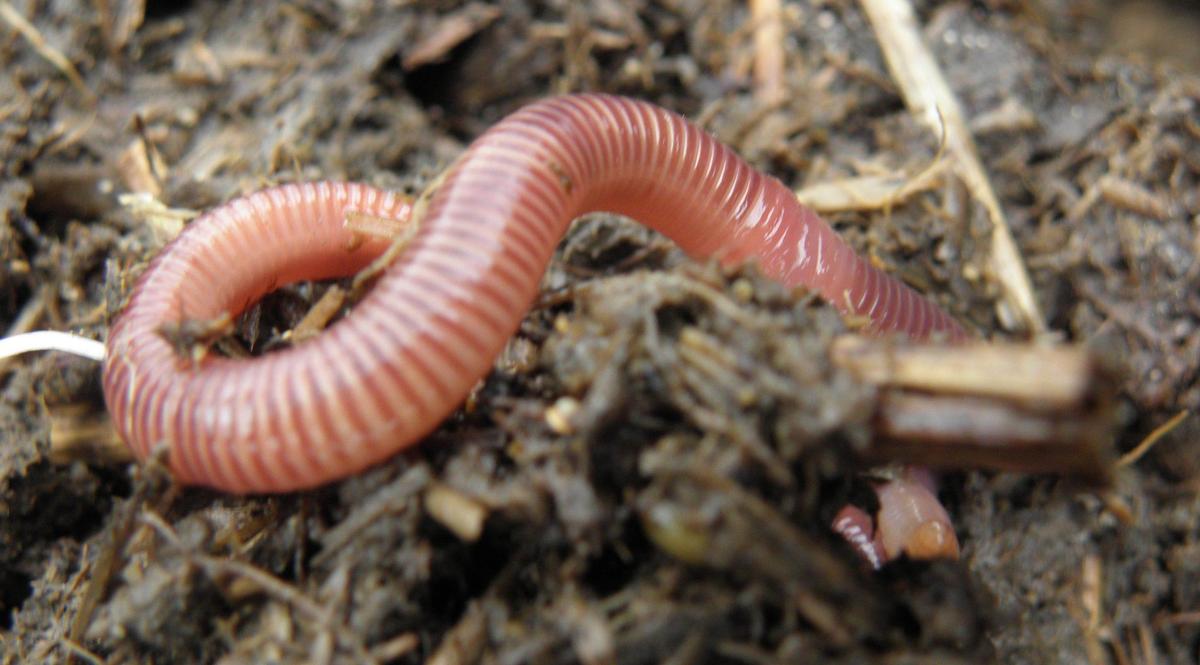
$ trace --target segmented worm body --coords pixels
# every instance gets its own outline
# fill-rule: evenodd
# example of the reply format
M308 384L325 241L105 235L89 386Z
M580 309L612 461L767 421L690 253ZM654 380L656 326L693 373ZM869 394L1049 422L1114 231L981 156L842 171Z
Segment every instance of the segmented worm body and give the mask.
M931 472L924 468L906 467L895 478L873 485L881 508L875 520L860 508L851 504L843 506L834 518L831 526L854 550L864 562L873 569L879 569L887 562L905 555L917 559L958 558L959 544L948 514L936 496L936 480Z
M412 241L352 312L309 343L246 361L209 357L196 366L180 357L156 331L164 324L236 313L277 286L293 281L351 275L383 250L379 242L363 242L344 224L348 214L403 218L410 213L405 200L364 186L332 183L281 186L236 200L191 223L148 267L110 333L103 375L105 396L119 432L142 458L160 441L169 446L170 466L180 481L238 492L285 491L314 486L354 473L419 440L452 412L489 369L533 301L541 276L570 221L589 211L619 212L664 233L694 257L718 257L725 265L754 261L768 275L788 285L807 285L843 312L869 318L873 330L962 339L966 333L941 309L855 255L842 239L777 180L757 172L725 146L679 116L646 103L608 96L582 95L542 100L509 116L473 143L433 193Z

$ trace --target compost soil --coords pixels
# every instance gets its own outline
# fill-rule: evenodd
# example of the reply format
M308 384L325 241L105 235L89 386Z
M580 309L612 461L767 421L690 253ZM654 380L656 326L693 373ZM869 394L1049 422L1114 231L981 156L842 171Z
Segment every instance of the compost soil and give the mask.
M667 241L626 220L600 214L575 223L548 269L539 299L491 373L460 410L422 444L359 476L300 494L240 497L174 486L155 459L141 466L53 449L52 424L63 412L103 420L97 365L55 353L0 362L0 662L217 663L307 662L572 663L1197 663L1200 646L1200 420L1186 418L1104 489L1066 478L967 471L947 477L942 493L960 533L961 561L898 563L871 574L826 527L845 500L870 500L855 453L870 443L872 391L830 364L826 349L845 326L825 305L742 271L690 261ZM69 329L100 340L146 259L193 212L272 183L341 177L416 194L483 130L522 104L553 93L588 90L634 95L688 115L764 170L797 188L868 173L921 173L940 146L905 109L858 5L847 1L783 3L781 39L764 45L743 1L263 2L6 1L0 41L0 330ZM917 2L923 32L964 108L1051 328L1122 369L1111 446L1121 454L1178 412L1200 408L1200 82L1192 38L1161 60L1118 53L1142 28L1107 21L1108 2ZM990 234L984 214L953 180L885 209L829 216L852 243L991 339L1021 339L994 315L998 289L982 275ZM329 285L300 284L281 289L240 319L229 345L268 353ZM763 47L783 54L783 96L766 104L753 72ZM1165 25L1196 20L1179 2Z

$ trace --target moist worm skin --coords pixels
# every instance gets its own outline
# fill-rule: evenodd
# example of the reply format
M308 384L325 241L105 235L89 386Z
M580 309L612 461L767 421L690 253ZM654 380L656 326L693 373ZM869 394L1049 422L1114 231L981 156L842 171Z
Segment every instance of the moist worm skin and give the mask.
M361 185L326 183L281 186L230 202L194 221L152 261L110 332L103 375L105 397L119 433L143 459L159 442L169 446L169 465L180 482L239 492L279 492L311 487L355 473L420 440L454 410L491 365L532 304L541 277L570 221L586 212L605 211L626 215L668 236L694 257L716 257L726 264L756 261L765 274L787 285L807 285L844 313L869 318L872 331L964 339L966 332L937 306L867 263L780 182L753 169L728 148L680 116L644 102L602 95L575 95L544 100L517 111L474 141L433 194L412 242L349 315L301 346L247 360L208 357L197 366L179 357L157 330L164 324L239 312L274 288L293 281L351 275L382 251L381 242L362 243L344 224L347 212L404 219L411 211L402 198Z

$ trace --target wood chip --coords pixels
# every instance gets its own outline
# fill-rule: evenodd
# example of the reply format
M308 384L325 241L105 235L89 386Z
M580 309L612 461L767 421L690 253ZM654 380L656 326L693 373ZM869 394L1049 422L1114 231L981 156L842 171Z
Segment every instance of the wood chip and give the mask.
M956 347L854 337L838 339L831 352L834 362L866 382L880 387L875 416L876 438L867 457L946 468L985 468L1033 473L1068 473L1098 484L1110 483L1114 469L1112 458L1113 399L1118 381L1114 373L1082 347L1048 347L1028 345L967 345Z
M475 542L480 536L489 511L486 506L477 500L447 485L435 482L430 485L424 495L424 505L427 512L431 517L444 526L465 542Z
M156 174L155 166L151 162L152 158L145 141L139 138L130 142L122 152L118 155L115 166L122 183L129 192L147 194L156 200L162 196L162 187Z
M1035 409L1054 411L1075 406L1087 398L1095 377L1095 360L1083 347L1051 347L1016 344L994 344L982 343L950 347L934 344L897 344L866 337L847 335L836 340L832 352L835 363L850 370L861 379L879 386L942 394L971 395L1020 403Z
M443 60L454 48L476 34L502 14L501 9L477 3L472 3L458 11L441 18L438 24L434 27L403 56L402 67L408 71Z

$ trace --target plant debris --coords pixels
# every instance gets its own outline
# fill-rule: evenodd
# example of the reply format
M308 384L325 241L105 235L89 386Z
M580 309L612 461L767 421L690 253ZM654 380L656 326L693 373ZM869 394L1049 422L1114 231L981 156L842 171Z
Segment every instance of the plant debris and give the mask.
M88 4L11 0L0 3L4 81L0 113L0 331L67 330L100 340L147 260L195 211L275 182L347 177L415 196L481 132L518 106L551 93L588 90L634 95L689 115L765 171L827 203L831 222L872 261L931 296L984 337L1016 342L995 308L1013 292L994 278L997 250L1023 262L1044 327L1096 366L1032 362L1027 395L1044 395L1038 374L1073 367L1118 388L1100 399L1071 402L1071 414L1113 423L1118 455L1149 439L1101 490L1070 477L975 471L945 475L942 492L963 545L960 562L898 562L871 576L828 525L846 502L872 507L866 455L881 439L880 410L938 390L873 383L834 362L829 350L847 330L827 306L760 278L752 268L728 271L691 261L670 243L631 222L599 214L574 223L545 276L540 297L492 371L460 410L418 446L356 477L300 494L240 497L174 487L156 459L137 465L97 461L79 437L104 439L96 363L51 352L0 363L0 662L588 663L815 662L1194 663L1200 631L1200 419L1200 385L1200 82L1196 73L1104 51L1112 40L1104 2L915 2L917 33L962 111L955 128L971 141L1014 245L996 248L996 208L964 191L949 147L908 111L863 8L855 2L720 1L152 3L124 0ZM219 331L251 355L321 327L334 305L293 333L330 284L297 284L276 292ZM1031 402L1008 398L1004 417L1028 416ZM179 330L189 353L210 336Z

